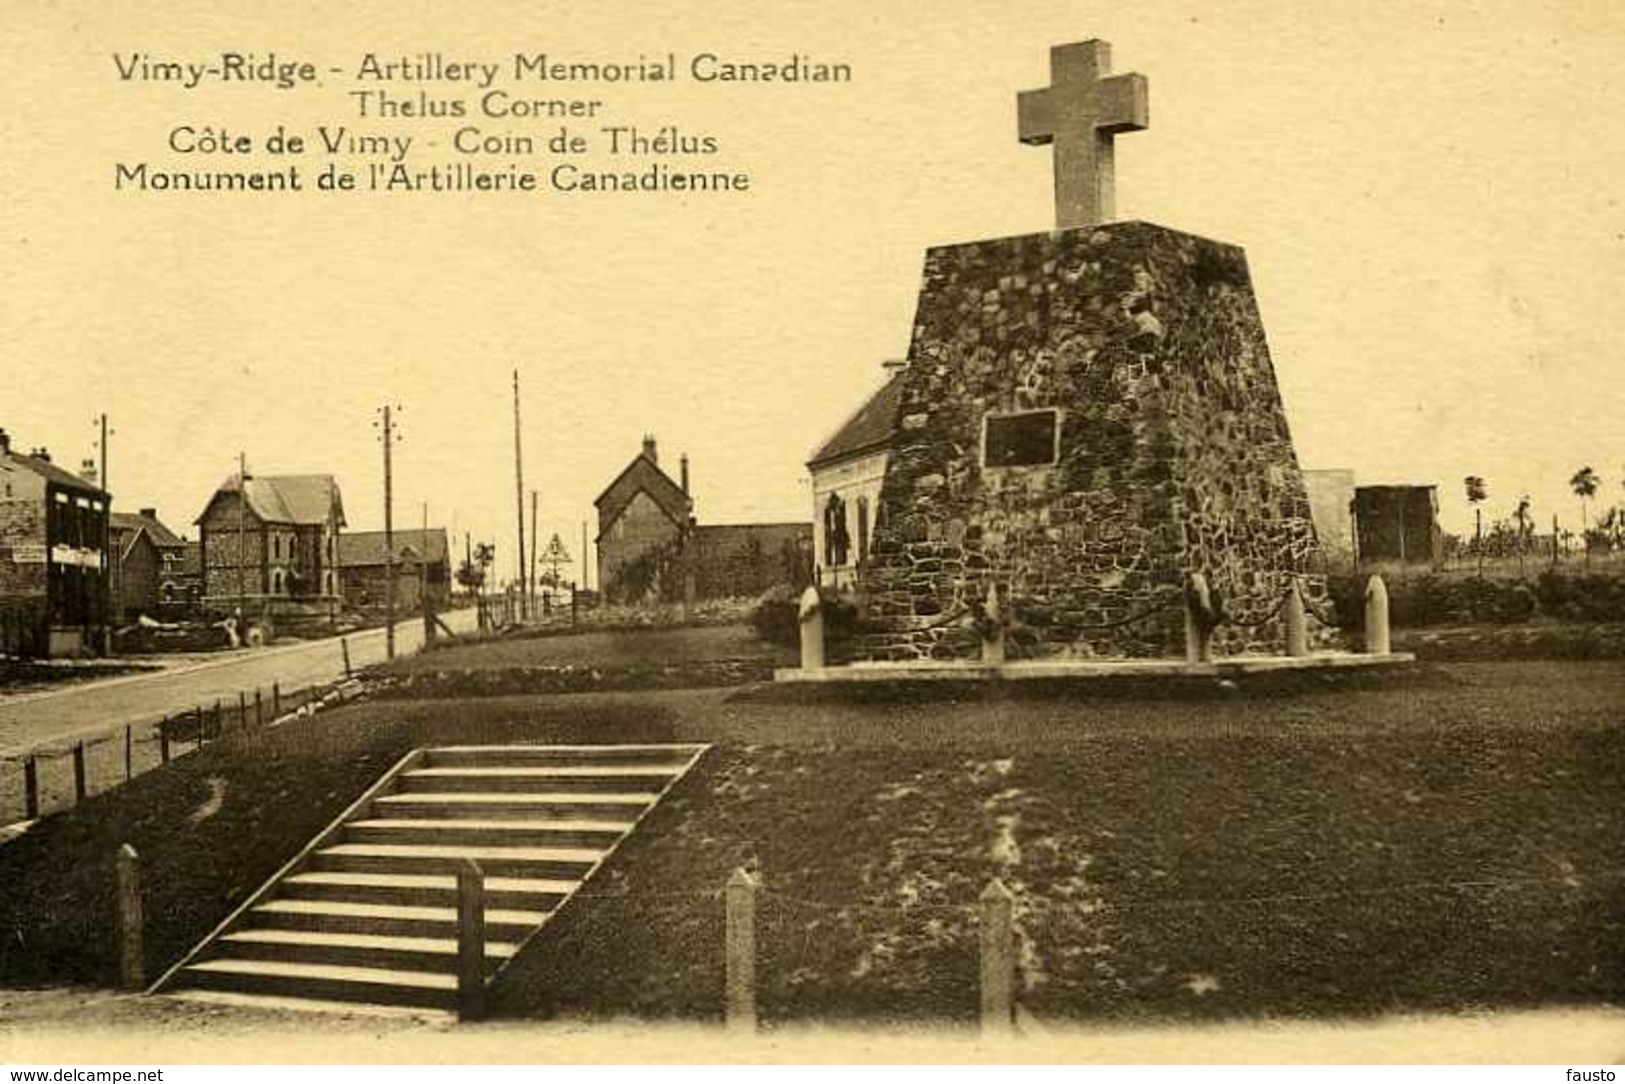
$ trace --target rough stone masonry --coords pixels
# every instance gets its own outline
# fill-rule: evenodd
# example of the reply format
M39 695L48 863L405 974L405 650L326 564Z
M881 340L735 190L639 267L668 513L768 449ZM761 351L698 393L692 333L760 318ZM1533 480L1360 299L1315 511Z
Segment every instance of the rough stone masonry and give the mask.
M974 656L979 638L964 618L995 582L1014 616L1017 650L1032 656L1178 655L1183 641L1182 587L1187 573L1202 570L1223 600L1229 620L1214 636L1217 652L1280 650L1280 601L1292 576L1299 578L1312 612L1327 605L1324 578L1308 573L1315 537L1305 485L1295 456L1244 254L1240 248L1143 222L1125 222L941 247L928 251L871 556L862 578L867 622L855 654L869 660Z

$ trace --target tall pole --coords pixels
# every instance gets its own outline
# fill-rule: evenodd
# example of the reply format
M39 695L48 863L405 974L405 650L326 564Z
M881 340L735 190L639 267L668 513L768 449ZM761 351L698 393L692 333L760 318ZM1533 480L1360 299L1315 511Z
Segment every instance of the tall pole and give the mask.
M533 604L536 593L537 579L536 574L539 548L538 519L538 494L536 490L531 490L531 519L528 582L528 595Z
M580 585L583 590L588 589L588 538L586 521L581 522L581 564L582 568Z
M523 586L526 571L526 554L523 469L522 460L519 373L515 368L513 375L514 445L516 493L518 520L518 576Z
M99 416L100 430L100 460L99 475L100 487L103 493L102 528L100 541L101 559L101 576L100 593L103 654L111 654L112 644L112 627L111 620L112 598L111 588L112 558L110 552L110 531L111 499L108 478L108 449L109 431L107 414L103 413Z
M246 463L246 452L239 452L239 476L237 590L238 597L237 610L238 634L243 635L246 630L242 627L246 622L246 586L247 564L246 532L247 504L246 488L247 484Z
M428 571L429 553L428 505L426 501L422 505L422 528L419 559L420 573L420 599L426 634L432 624L432 616L429 601L429 578Z
M393 543L393 511L392 445L394 440L392 409L388 404L382 408L383 421L382 427L384 474L385 571L386 619L386 659L394 659L396 646L395 635L395 553Z

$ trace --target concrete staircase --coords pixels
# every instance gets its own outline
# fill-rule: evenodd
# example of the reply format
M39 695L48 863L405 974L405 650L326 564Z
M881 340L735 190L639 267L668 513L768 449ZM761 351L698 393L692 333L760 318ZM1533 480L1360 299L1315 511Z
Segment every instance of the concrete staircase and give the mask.
M698 745L508 746L437 747L409 754L153 987L155 991L184 989L450 1010L457 1006L457 868L468 858L484 872L485 958L489 981L589 879L649 810L695 764L707 747Z

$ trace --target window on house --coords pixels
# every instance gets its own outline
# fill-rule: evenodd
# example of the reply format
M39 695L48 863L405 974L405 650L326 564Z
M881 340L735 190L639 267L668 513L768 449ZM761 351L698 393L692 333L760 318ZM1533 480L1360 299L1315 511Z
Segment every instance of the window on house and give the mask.
M988 415L984 421L983 466L992 468L1052 465L1058 460L1058 412L1054 408L1006 415Z
M857 501L857 562L861 565L867 561L869 545L870 520L869 502L867 496L860 496Z
M839 567L846 565L849 546L849 536L846 524L846 503L838 494L831 494L825 507L824 520L825 563L827 567Z

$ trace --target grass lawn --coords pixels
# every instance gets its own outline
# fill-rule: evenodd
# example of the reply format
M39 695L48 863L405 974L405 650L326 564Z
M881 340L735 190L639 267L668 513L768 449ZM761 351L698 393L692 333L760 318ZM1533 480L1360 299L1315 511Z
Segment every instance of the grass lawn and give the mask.
M731 625L569 632L543 636L521 636L476 642L422 653L391 664L391 672L406 673L445 670L480 670L527 667L578 666L628 667L673 665L730 658L774 661L777 665L794 665L796 651L761 642L748 625Z
M1211 1018L1618 1001L1625 995L1625 675L1614 662L1523 662L1427 666L1406 677L1121 689L1017 700L1003 690L922 698L698 691L364 704L207 749L44 823L0 852L0 982L103 981L114 967L109 927L113 849L128 838L147 858L152 967L174 960L409 747L448 740L707 740L716 746L496 991L503 1011L710 1018L721 1009L721 883L742 862L759 866L760 999L766 1019L971 1018L977 1003L975 897L995 875L1016 893L1024 1004L1048 1018Z

